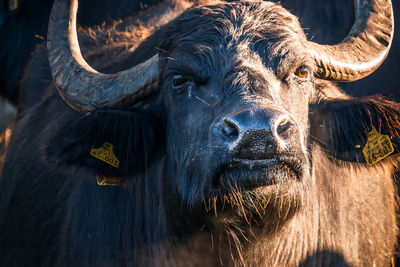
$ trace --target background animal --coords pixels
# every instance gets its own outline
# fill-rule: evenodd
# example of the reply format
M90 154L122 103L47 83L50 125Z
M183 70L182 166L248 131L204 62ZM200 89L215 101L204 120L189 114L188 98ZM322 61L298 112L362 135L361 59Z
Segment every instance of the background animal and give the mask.
M344 94L332 83L319 78L337 81L364 77L379 66L378 59L388 52L392 27L389 2L371 2L371 6L377 7L382 21L364 30L375 42L358 43L363 49L343 46L338 49L307 41L296 18L278 5L268 2L205 3L186 11L192 4L185 2L169 2L110 27L80 30L80 49L89 64L104 74L99 74L90 68L80 56L77 42L67 43L68 4L60 0L54 9L47 50L39 46L27 67L22 83L19 111L0 184L0 265L99 266L149 265L157 266L240 265L258 266L346 265L363 266L371 263L381 266L392 264L397 234L395 188L391 175L397 157L399 104L378 97L352 98ZM362 150L372 129L390 136L394 155L381 161L366 164ZM372 68L354 69L362 60L375 62ZM119 184L114 187L97 185L103 181ZM99 150L110 159L99 160ZM74 40L74 30L69 29L70 40ZM343 64L329 64L338 60Z

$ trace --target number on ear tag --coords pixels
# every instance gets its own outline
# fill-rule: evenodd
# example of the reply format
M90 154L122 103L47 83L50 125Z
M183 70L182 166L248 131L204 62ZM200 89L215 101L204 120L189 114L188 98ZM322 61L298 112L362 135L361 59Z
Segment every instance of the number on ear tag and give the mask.
M116 168L118 168L120 163L116 156L114 155L113 150L113 145L107 142L106 142L99 148L94 148L90 149L90 155Z

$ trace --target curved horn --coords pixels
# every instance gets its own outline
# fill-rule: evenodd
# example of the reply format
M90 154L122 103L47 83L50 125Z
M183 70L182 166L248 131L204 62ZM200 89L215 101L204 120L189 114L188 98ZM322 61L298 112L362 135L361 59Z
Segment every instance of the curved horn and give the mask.
M309 41L311 48L311 52L317 67L315 74L318 78L343 82L351 82L365 77L372 73L382 64L389 52L393 37L394 25L392 4L390 0L355 0L356 18L355 22L350 32L341 43L334 45L320 45Z
M79 112L87 112L100 108L116 106L127 99L135 99L150 93L144 89L156 79L158 71L158 54L148 60L130 69L113 74L106 74L100 73L89 66L82 56L78 41L76 26L76 15L78 7L78 0L55 0L50 17L49 23L47 47L50 69L59 93L66 103Z

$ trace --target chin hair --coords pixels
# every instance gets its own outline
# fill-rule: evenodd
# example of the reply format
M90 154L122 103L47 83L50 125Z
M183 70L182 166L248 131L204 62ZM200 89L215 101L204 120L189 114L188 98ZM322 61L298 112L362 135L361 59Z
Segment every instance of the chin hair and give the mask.
M211 196L202 198L206 213L211 215L210 217L213 224L221 222L231 224L244 223L250 225L258 225L262 227L269 225L275 225L285 221L291 217L301 208L306 197L304 192L309 192L310 188L304 188L309 186L310 176L304 172L302 179L286 179L283 181L262 186L248 190L244 190L234 183L228 182L226 186L231 189L222 195Z

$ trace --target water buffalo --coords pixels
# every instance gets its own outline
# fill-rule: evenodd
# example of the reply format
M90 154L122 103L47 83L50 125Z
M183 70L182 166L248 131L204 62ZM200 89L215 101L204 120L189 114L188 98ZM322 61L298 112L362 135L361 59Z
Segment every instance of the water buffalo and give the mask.
M111 27L79 30L79 41L76 29L77 0L56 0L49 23L47 47L38 47L26 69L22 84L19 112L10 142L0 183L0 266L353 266L389 266L393 261L398 231L396 221L396 191L392 175L398 158L400 105L380 97L353 98L343 93L332 81L353 81L364 78L376 70L387 56L393 37L393 14L390 0L358 1L356 21L351 31L340 44L323 45L307 40L297 18L277 3L257 1L188 3L184 1L169 1Z

